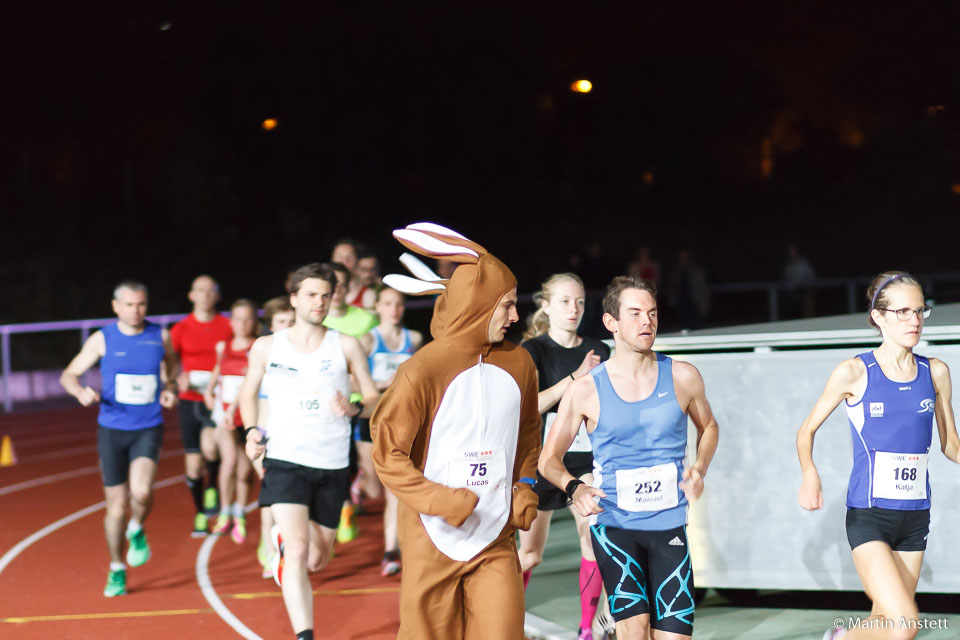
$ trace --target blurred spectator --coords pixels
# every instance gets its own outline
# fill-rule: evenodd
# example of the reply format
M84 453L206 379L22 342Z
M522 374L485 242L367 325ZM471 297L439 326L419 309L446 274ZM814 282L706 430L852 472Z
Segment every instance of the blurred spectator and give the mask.
M659 286L660 282L660 268L658 263L652 259L649 247L645 246L641 246L637 251L633 260L627 267L627 275L649 281Z
M815 290L812 285L816 278L816 274L810 263L795 245L789 245L787 251L787 259L783 271L783 306L785 318L810 317L815 316Z
M683 249L678 252L676 265L668 282L668 302L676 315L674 320L683 329L698 329L703 327L704 319L708 316L710 307L710 296L705 272L694 260L689 250Z
M335 243L331 255L330 261L342 264L352 273L356 267L357 263L357 243L353 240L349 238L342 238Z
M376 291L380 283L379 265L377 257L369 247L359 244L355 244L355 266L352 271L349 287L346 296L349 305L372 310L376 299Z

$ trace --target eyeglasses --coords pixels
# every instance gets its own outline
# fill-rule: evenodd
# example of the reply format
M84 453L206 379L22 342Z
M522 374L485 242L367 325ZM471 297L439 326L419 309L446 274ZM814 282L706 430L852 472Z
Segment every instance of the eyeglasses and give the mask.
M903 321L908 321L915 315L924 319L929 318L932 311L932 306L926 305L917 309L909 308L892 309L888 308L877 308L878 310L894 312L898 320Z

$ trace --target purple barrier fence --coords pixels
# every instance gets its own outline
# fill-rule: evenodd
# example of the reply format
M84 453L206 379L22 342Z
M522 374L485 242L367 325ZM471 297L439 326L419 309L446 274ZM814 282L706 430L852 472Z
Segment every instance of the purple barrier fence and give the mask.
M5 412L11 412L13 408L13 400L15 395L14 390L14 375L11 370L10 335L15 334L66 331L80 331L81 343L88 338L92 330L116 322L116 318L101 318L84 320L0 325L0 364L2 368L3 406ZM23 373L23 381L16 380L28 389L39 388L45 391L40 396L45 397L50 390L49 380L51 372ZM184 318L187 314L148 315L150 321L165 327Z

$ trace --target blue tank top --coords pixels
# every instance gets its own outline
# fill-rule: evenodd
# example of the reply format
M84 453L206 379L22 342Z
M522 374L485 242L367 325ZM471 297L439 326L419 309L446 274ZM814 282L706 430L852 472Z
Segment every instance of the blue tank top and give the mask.
M129 336L122 333L116 323L102 328L106 346L105 354L101 359L102 389L98 422L104 427L121 430L137 430L162 425L162 417L159 397L162 390L160 379L160 367L164 357L164 350L161 327L146 321L143 331L136 335Z
M378 327L374 327L371 331L374 341L373 347L368 358L368 364L373 380L377 382L382 382L389 380L401 363L410 358L415 351L410 336L410 330L402 328L402 344L399 350L391 351L386 345Z
M632 530L666 530L685 525L687 500L679 486L682 476L687 443L687 418L677 402L672 374L672 359L657 353L658 377L655 389L646 399L635 402L624 401L617 394L610 381L605 361L590 371L599 396L599 414L597 426L590 435L594 460L594 485L604 491L607 497L599 503L604 511L597 516L597 523Z
M911 382L895 382L886 378L872 351L858 355L867 367L867 385L862 399L855 405L846 404L853 442L854 463L849 482L846 505L852 508L876 507L899 510L921 510L930 508L930 490L927 463L931 443L936 392L934 388L928 358L915 354L918 376Z

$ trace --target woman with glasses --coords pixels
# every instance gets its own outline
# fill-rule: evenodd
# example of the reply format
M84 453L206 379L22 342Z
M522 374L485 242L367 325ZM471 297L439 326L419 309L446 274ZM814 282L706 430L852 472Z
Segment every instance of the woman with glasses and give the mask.
M823 640L835 638L915 638L918 615L915 593L927 540L930 518L930 489L927 465L935 416L941 449L951 461L959 462L960 446L951 405L951 381L948 367L942 361L912 353L932 308L926 305L920 283L906 272L892 271L879 274L866 292L870 301L869 322L881 332L882 344L876 349L840 363L831 374L824 391L798 432L797 445L803 477L798 496L802 508L815 511L823 506L821 482L812 457L814 434L839 404L844 402L852 432L854 461L847 492L846 531L858 575L873 604L870 619L856 629L827 630Z

